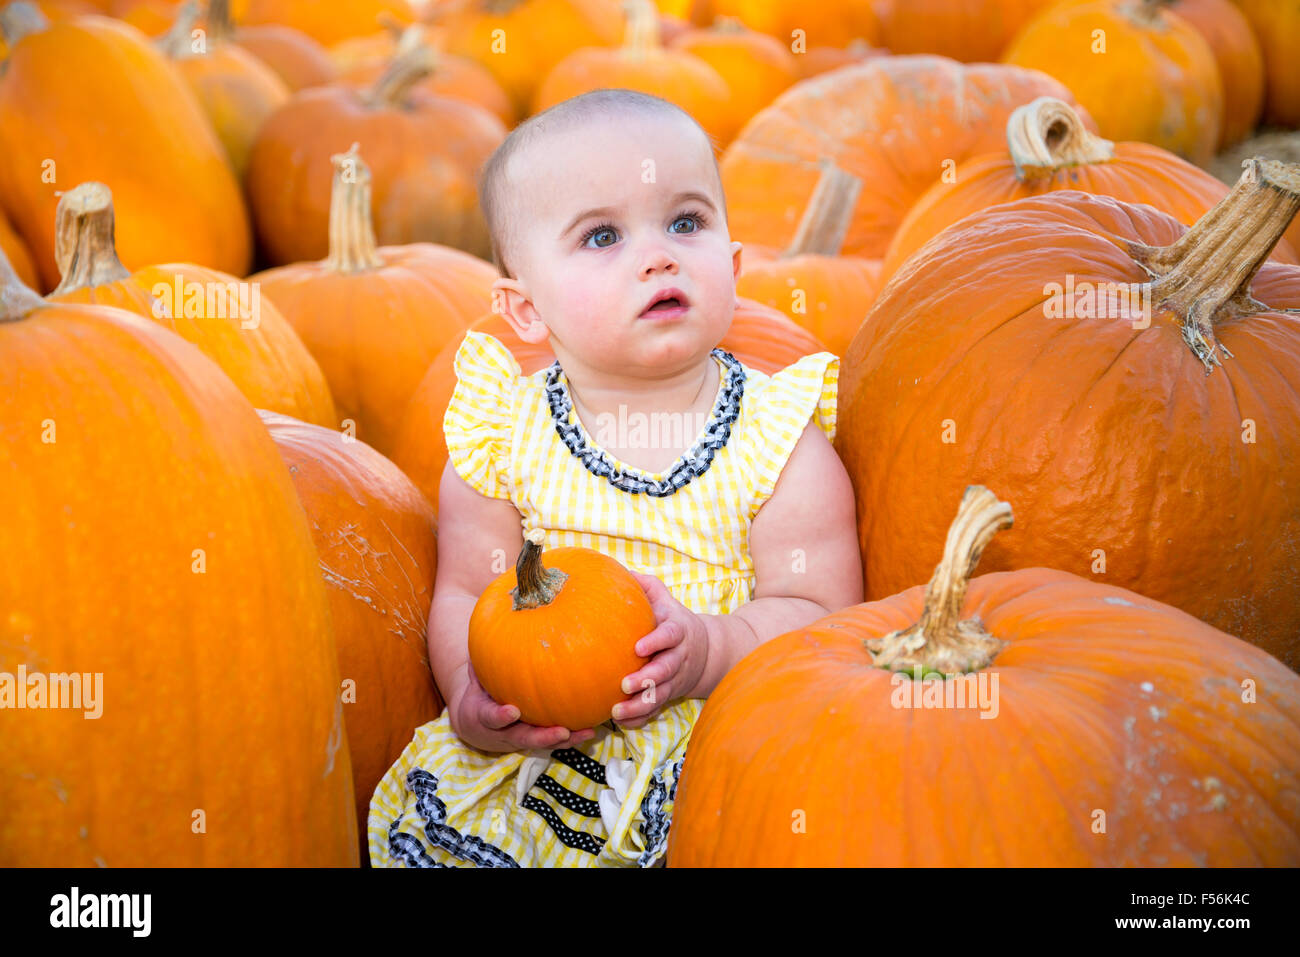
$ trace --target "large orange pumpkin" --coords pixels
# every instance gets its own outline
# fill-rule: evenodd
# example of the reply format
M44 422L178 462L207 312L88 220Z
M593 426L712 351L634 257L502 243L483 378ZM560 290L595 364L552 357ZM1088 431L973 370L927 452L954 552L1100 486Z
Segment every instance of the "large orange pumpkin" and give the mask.
M429 664L426 631L436 570L437 546L434 515L427 501L396 466L364 443L290 417L264 411L259 412L284 461L307 516L327 589L336 642L359 827L364 831L370 799L380 779L410 741L416 728L436 718L443 708Z
M0 77L0 201L36 258L44 289L52 289L60 279L53 255L55 210L60 192L88 179L103 182L115 191L124 213L118 224L118 249L127 267L136 268L150 263L184 260L243 276L251 259L250 225L239 187L221 145L199 105L173 67L133 28L105 18L90 16L56 24L18 39Z
M1143 143L1113 143L1091 134L1067 104L1045 96L1012 112L1007 125L1006 149L970 158L919 198L897 230L883 261L882 280L887 281L912 254L946 227L979 210L1016 199L1066 189L1086 191L1134 203L1148 203L1190 226L1228 193L1228 187L1212 175L1161 148ZM1284 239L1273 252L1275 260L1299 263L1292 245ZM1300 243L1299 222L1288 232Z
M371 173L355 149L333 157L335 168L329 236L329 256L323 261L282 266L250 277L286 316L324 370L341 417L353 421L352 433L384 454L390 454L401 418L412 395L433 360L449 341L461 339L463 332L491 301L491 286L498 273L486 262L452 248L425 243L377 247L371 224Z
M879 285L880 265L877 261L838 254L862 186L861 181L828 162L793 243L781 256L744 266L736 285L737 293L783 312L825 344L835 355L843 355L874 301Z
M971 155L1001 148L1010 111L1040 95L1056 96L1075 106L1074 97L1059 83L1038 71L988 64L969 66L935 56L888 56L837 70L798 83L752 119L722 157L721 168L731 234L741 241L784 249L791 243L826 158L866 183L844 242L843 253L871 258L883 257L894 231L916 198L950 168Z
M430 5L426 19L440 27L447 38L447 52L475 59L491 71L512 98L517 115L528 116L539 84L560 61L582 47L615 47L624 33L624 18L618 0L466 0L458 3Z
M1296 68L1300 60L1300 4L1275 0L1234 0L1251 25L1260 44L1266 73L1264 118L1266 122L1280 126L1300 127L1300 71Z
M339 423L325 375L296 333L272 303L263 298L257 284L191 264L165 264L128 272L117 257L114 242L114 208L110 191L101 183L85 183L62 195L57 212L56 258L64 278L48 298L57 302L95 304L123 308L164 326L193 344L217 364L252 404L333 428Z
M468 623L468 649L474 672L485 691L497 702L516 705L522 722L541 727L561 726L573 730L590 728L610 720L613 706L627 697L620 687L623 679L649 662L633 650L638 640L656 629L656 617L640 584L617 560L588 548L562 547L543 552L544 530L530 530L515 565L493 581L478 599Z
M1261 47L1247 19L1231 0L1171 0L1170 9L1194 27L1206 41L1213 53L1224 88L1224 118L1217 149L1222 150L1249 136L1253 131L1262 113L1265 75Z
M1204 167L1214 155L1224 121L1224 86L1210 46L1192 25L1166 8L1165 0L1094 0L1090 2L1064 3L1049 7L1024 28L1001 58L1007 63L1040 70L1063 82L1092 114L1102 135L1113 140L1140 141L1160 146Z
M266 118L289 99L290 90L275 72L258 58L231 41L227 4L219 0L210 5L206 31L193 35L198 13L195 3L185 3L171 30L158 41L159 48L173 61L200 103L219 138L237 176L242 180L247 168L249 154L258 131Z
M440 481L448 458L442 421L456 385L454 358L463 337L455 337L433 361L411 398L400 424L392 458L420 488L437 511ZM801 357L823 351L827 348L805 329L797 325L779 311L741 297L730 328L719 347L735 355L742 363L769 375L796 362ZM491 335L508 348L520 366L523 375L530 375L556 361L548 343L527 343L520 339L504 317L491 313L474 322L468 329Z
M0 866L351 866L358 854L352 783L329 608L307 522L282 462L256 413L215 364L177 336L121 309L47 303L5 275L0 282L0 490L8 512L0 533L0 674L84 675L100 689L80 708L0 711Z
M880 44L896 54L932 53L967 62L996 61L1019 31L1040 12L1057 0L874 0L880 21Z
M423 44L398 57L367 94L341 84L300 90L262 126L253 149L246 182L260 241L271 265L322 259L327 255L332 166L330 157L359 142L373 172L374 228L381 245L434 241L485 257L490 256L490 236L477 200L476 179L480 167L506 136L502 123L487 110L459 99L434 96L411 88L433 69L434 54Z
M969 490L929 585L849 608L759 646L734 667L711 694L693 731L678 788L667 854L670 867L834 866L940 867L1297 866L1300 860L1300 680L1272 657L1173 608L1123 589L1041 567L971 578L984 544L1010 521L1010 508L984 489Z
M955 498L968 483L997 483L1019 502L1020 529L999 538L986 557L992 571L1046 565L1119 585L1182 609L1300 669L1300 605L1295 586L1296 544L1300 539L1300 325L1289 311L1300 307L1300 268L1266 260L1300 203L1300 167L1252 160L1236 187L1190 230L1154 208L1071 191L1027 198L976 213L950 228L912 257L887 285L844 358L836 446L854 483L868 598L890 596L926 574L924 549L935 550L948 524L935 497Z
M675 104L695 119L713 139L716 149L724 146L736 128L735 114L726 80L706 61L684 50L664 48L660 43L658 18L652 0L627 0L629 15L624 44L617 48L592 47L577 50L565 57L545 76L534 98L532 112L539 113L559 103L584 93L603 88L625 88L655 95Z

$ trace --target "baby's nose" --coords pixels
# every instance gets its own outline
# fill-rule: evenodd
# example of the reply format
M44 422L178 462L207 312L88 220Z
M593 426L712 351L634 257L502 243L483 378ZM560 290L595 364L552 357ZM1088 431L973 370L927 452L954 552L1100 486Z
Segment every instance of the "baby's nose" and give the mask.
M667 272L671 274L676 274L678 270L678 264L676 259L668 249L660 245L651 248L646 252L641 270L641 277L645 278L659 272Z

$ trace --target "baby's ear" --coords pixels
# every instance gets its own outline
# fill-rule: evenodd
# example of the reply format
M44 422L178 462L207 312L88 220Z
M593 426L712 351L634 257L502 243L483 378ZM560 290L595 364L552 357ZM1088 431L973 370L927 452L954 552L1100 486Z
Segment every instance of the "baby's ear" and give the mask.
M542 321L523 284L517 279L503 277L495 280L492 287L492 312L502 315L521 339L532 344L548 341L549 330Z
M733 277L738 279L741 271L741 257L743 246L739 241L731 241L731 247L733 258Z

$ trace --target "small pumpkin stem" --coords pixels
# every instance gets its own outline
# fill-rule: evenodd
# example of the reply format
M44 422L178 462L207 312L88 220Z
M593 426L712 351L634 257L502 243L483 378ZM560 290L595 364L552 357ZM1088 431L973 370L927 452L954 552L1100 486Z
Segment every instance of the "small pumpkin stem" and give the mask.
M435 70L437 56L427 43L421 42L398 52L389 63L384 72L375 82L368 96L368 102L373 107L397 108L403 106L410 90Z
M629 55L635 58L643 58L661 46L658 9L652 0L624 0L623 4L627 19L623 49Z
M11 49L26 36L44 31L51 24L40 9L30 2L14 2L0 9L0 32Z
M536 527L527 533L525 543L518 557L516 569L517 586L511 590L513 610L531 609L548 605L556 597L569 575L558 569L548 569L543 566L541 559L544 530Z
M1180 318L1186 343L1205 366L1207 376L1220 361L1216 353L1220 349L1231 358L1231 353L1215 340L1214 324L1227 319L1257 313L1267 308L1250 295L1251 282L1300 208L1300 166L1257 157L1243 162L1244 172L1232 190L1172 245L1165 247L1132 246L1128 252L1154 278L1150 286L1150 300L1156 308L1168 309Z
M347 152L330 156L334 169L330 209L328 268L339 273L355 273L379 267L383 263L377 252L377 245L371 218L371 172L358 153L358 144L354 143Z
M919 621L909 628L864 642L876 666L895 671L907 671L919 676L935 672L948 675L977 671L989 665L1005 643L988 633L978 617L961 621L961 612L969 583L984 548L998 530L1012 527L1011 507L982 486L968 486L957 515L949 530L943 556L927 588L923 610Z
M128 278L131 274L122 264L115 250L115 215L110 188L101 183L88 181L61 195L56 212L55 258L63 280L51 295L59 295Z
M381 11L375 18L377 25L388 32L394 40L399 40L407 29L390 11ZM418 26L414 24L411 26Z
M209 38L214 43L221 43L227 41L233 32L233 25L231 20L229 0L208 0L206 24Z
M820 161L821 174L790 247L782 255L783 259L805 254L832 256L839 255L862 187L862 179L841 169L828 158Z
M712 33L722 35L739 35L749 32L747 28L738 17L717 15L712 25Z
M187 0L177 10L176 19L170 29L156 40L157 47L167 56L172 59L180 59L195 56L193 31L199 18L199 7L196 0Z
M41 296L24 284L3 252L0 252L0 323L19 321L35 310L50 306Z
M1114 144L1088 131L1077 114L1063 101L1050 97L1040 97L1032 102L1013 111L1008 120L1006 132L1009 151L1019 179L1023 181L1052 176L1059 170L1070 166L1094 164L1114 159Z

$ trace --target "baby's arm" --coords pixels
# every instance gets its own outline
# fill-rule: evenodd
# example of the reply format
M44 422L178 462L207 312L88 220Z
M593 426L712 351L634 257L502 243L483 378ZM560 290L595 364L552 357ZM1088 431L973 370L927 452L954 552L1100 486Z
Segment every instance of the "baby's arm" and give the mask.
M810 422L789 457L772 494L756 515L750 529L750 548L757 582L752 600L726 615L692 614L671 597L662 583L650 576L637 576L656 608L657 628L637 645L639 654L656 655L646 666L625 680L623 690L634 697L616 705L612 716L625 727L639 727L667 702L680 697L706 698L732 666L761 643L863 600L863 578L857 538L855 502L851 483L844 466L820 428ZM689 675L690 688L683 693L675 685ZM639 690L669 688L665 696Z
M493 703L472 673L468 651L468 623L479 596L500 573L494 570L494 559L504 553L508 565L514 562L524 543L520 514L509 500L486 497L465 482L449 463L444 470L439 492L438 561L428 627L428 647L431 666L439 689L446 700L453 729L468 744L486 751L541 749L574 745L591 737L594 732L582 731L571 735L565 729L536 727L518 722L519 711L512 703Z

